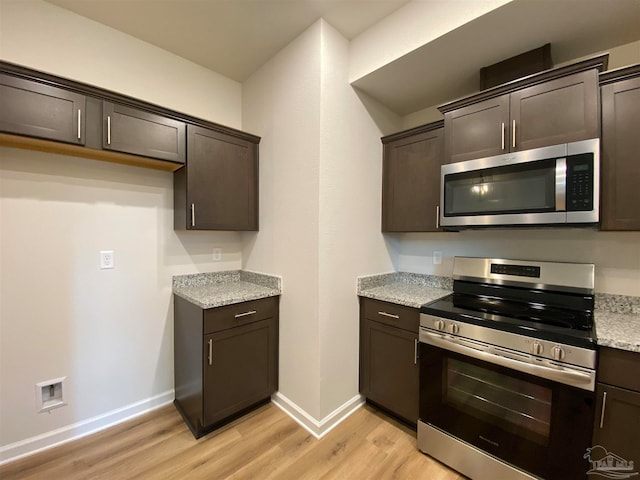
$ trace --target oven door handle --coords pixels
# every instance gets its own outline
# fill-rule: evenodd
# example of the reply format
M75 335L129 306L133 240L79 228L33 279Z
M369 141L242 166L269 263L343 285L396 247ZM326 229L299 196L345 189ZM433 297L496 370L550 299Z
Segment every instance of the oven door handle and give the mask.
M422 329L420 330L420 341L424 343L457 353L485 361L489 363L501 366L568 385L591 391L595 391L595 372L584 372L574 369L561 366L557 366L551 367L524 362L459 344L452 338L444 338L444 335L428 332Z

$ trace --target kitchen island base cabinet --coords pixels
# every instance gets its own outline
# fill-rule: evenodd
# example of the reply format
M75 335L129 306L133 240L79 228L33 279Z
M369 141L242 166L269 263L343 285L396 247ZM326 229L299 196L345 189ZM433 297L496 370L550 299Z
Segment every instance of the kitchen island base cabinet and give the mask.
M360 393L370 402L415 427L418 417L418 401L419 383L417 353L419 318L419 310L361 297L360 342Z
M271 395L278 389L278 296L205 310L181 297L174 296L174 350L175 404L195 437L198 438L256 406L269 401Z

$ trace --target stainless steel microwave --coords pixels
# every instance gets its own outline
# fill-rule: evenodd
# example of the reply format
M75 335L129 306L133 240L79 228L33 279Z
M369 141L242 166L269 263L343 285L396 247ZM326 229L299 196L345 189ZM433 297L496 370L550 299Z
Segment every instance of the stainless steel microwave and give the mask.
M441 207L439 216L440 226L454 229L495 226L571 224L593 224L599 222L600 156L600 139L582 141L449 164L441 166Z

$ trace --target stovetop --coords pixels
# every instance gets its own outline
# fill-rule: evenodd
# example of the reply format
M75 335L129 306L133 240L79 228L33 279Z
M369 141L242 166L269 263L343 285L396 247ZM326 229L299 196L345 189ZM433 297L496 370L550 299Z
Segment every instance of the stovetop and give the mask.
M489 296L476 296L458 293L454 293L422 306L420 312L452 320L462 323L468 323L558 343L592 349L596 349L596 340L591 311L578 311L541 303L530 303Z

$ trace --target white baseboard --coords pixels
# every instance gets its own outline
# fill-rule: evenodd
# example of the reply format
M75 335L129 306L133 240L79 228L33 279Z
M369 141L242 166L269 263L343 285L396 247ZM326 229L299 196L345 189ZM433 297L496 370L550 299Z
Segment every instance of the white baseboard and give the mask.
M66 426L43 434L0 447L0 465L31 455L36 453L86 436L116 425L173 402L175 397L173 388L154 396L71 425Z
M343 404L320 421L317 420L296 404L278 391L272 397L272 402L318 439L320 439L364 404L364 397L357 395Z

